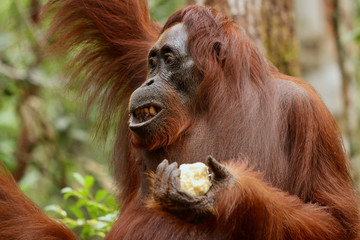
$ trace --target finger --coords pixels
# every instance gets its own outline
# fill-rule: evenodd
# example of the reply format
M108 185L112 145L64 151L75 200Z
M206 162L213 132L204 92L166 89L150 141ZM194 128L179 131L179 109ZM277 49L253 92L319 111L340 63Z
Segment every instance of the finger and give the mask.
M181 171L178 167L178 169L175 169L171 174L171 182L172 188L176 189L176 190L180 189L180 177Z
M156 173L158 176L162 176L165 170L169 164L167 159L164 159L158 166L156 172Z
M178 168L178 164L175 162L174 162L167 166L167 167L164 171L164 173L162 177L162 181L164 185L165 181L166 183L170 184L171 179L170 177L173 171Z
M230 173L226 167L220 163L215 159L211 156L209 154L207 161L208 166L209 166L212 171L214 175L215 179L223 179L229 176L230 174Z
M156 172L154 187L156 189L160 189L161 185L162 178L165 170L168 165L168 159L167 161L166 159L162 161L158 166Z

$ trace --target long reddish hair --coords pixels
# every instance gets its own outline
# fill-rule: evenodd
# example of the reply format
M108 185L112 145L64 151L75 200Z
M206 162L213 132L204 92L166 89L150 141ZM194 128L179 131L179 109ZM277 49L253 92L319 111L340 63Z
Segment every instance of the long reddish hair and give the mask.
M214 137L219 149L214 148L214 155L221 159L228 159L243 154L251 157L252 165L264 172L265 180L299 197L305 202L312 201L329 206L337 206L331 210L335 216L345 222L350 218L356 219L358 215L350 212L358 210L342 206L341 202L353 203L357 201L353 191L347 191L353 187L349 170L349 162L346 156L341 138L341 134L333 117L314 89L304 81L281 74L262 54L255 44L250 40L243 29L225 16L208 7L198 6L188 6L176 12L169 18L162 31L181 21L186 27L189 35L188 44L189 51L194 59L196 69L203 79L197 91L195 102L197 112L202 111L208 114L210 122L214 122ZM336 181L329 181L330 176L336 177ZM312 183L300 180L313 179ZM355 203L353 207L359 206Z
M84 0L75 1L71 0L51 0L45 8L46 12L56 11L48 31L48 39L51 43L50 52L61 54L66 54L70 55L71 77L72 82L81 83L82 95L87 97L89 106L95 102L99 103L100 125L105 132L112 126L116 125L116 139L113 157L113 165L122 198L131 194L139 185L139 174L135 161L137 154L130 141L131 137L127 126L128 116L128 104L131 93L145 81L147 73L147 56L150 49L158 37L161 27L151 21L146 0L120 1Z

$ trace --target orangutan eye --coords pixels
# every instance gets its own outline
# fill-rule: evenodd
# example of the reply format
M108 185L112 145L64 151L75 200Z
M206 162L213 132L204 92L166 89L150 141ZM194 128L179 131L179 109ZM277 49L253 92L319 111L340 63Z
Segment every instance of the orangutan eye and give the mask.
M174 58L174 56L172 54L168 53L164 55L164 62L167 64L169 64L173 62Z
M151 69L156 67L156 61L154 57L150 57L148 61L149 67Z

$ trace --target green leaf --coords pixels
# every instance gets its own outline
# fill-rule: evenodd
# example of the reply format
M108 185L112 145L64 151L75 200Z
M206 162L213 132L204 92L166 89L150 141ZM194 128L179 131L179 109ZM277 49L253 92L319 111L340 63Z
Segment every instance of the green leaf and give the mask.
M81 234L81 238L86 239L84 238L88 238L91 234L92 230L92 226L88 225L85 225L82 230Z
M93 224L93 228L96 229L102 229L108 226L108 223L99 221L94 225Z
M82 226L82 224L78 224L80 223L76 220L75 220L68 218L64 218L62 221L68 226L72 229L73 229L79 226Z
M93 185L95 180L94 181L94 177L87 175L85 178L85 183L84 185L86 189L90 189Z
M106 204L108 207L113 209L116 208L116 202L114 197L113 196L109 196L106 200Z
M98 208L97 208L93 205L88 205L88 206L87 210L91 218L93 219L97 218L98 214Z
M79 219L85 219L83 212L78 208L75 206L71 206L70 209L72 213L74 213L75 216Z
M97 191L95 195L95 201L100 202L108 195L107 191L103 189L101 189Z
M85 184L85 180L81 174L79 173L73 173L73 175L77 182L80 183L83 187Z
M84 188L79 191L82 197L82 198L87 199L91 198L90 194L88 189L84 187Z
M76 203L76 206L79 207L85 206L88 205L88 204L87 200L83 199L79 199Z
M60 206L56 205L49 205L45 207L44 210L48 212L54 212L62 216L62 217L66 217L67 215L67 214Z
M78 198L81 199L82 197L82 195L77 191L74 191L67 193L64 195L64 199L67 200L68 198L73 196Z
M70 187L66 187L62 189L61 190L62 195L63 194L73 192L74 190Z
M110 223L114 223L116 220L118 216L119 212L117 211L115 211L115 212L107 214L104 216L100 216L98 219L98 220Z

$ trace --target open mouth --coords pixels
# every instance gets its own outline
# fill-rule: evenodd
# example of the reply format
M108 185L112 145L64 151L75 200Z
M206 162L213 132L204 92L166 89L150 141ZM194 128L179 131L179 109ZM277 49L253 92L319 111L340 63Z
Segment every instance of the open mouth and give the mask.
M143 106L138 108L133 111L132 112L131 117L131 121L132 125L137 124L141 124L149 121L155 117L160 113L162 109L159 107L154 105L151 105L147 106Z

